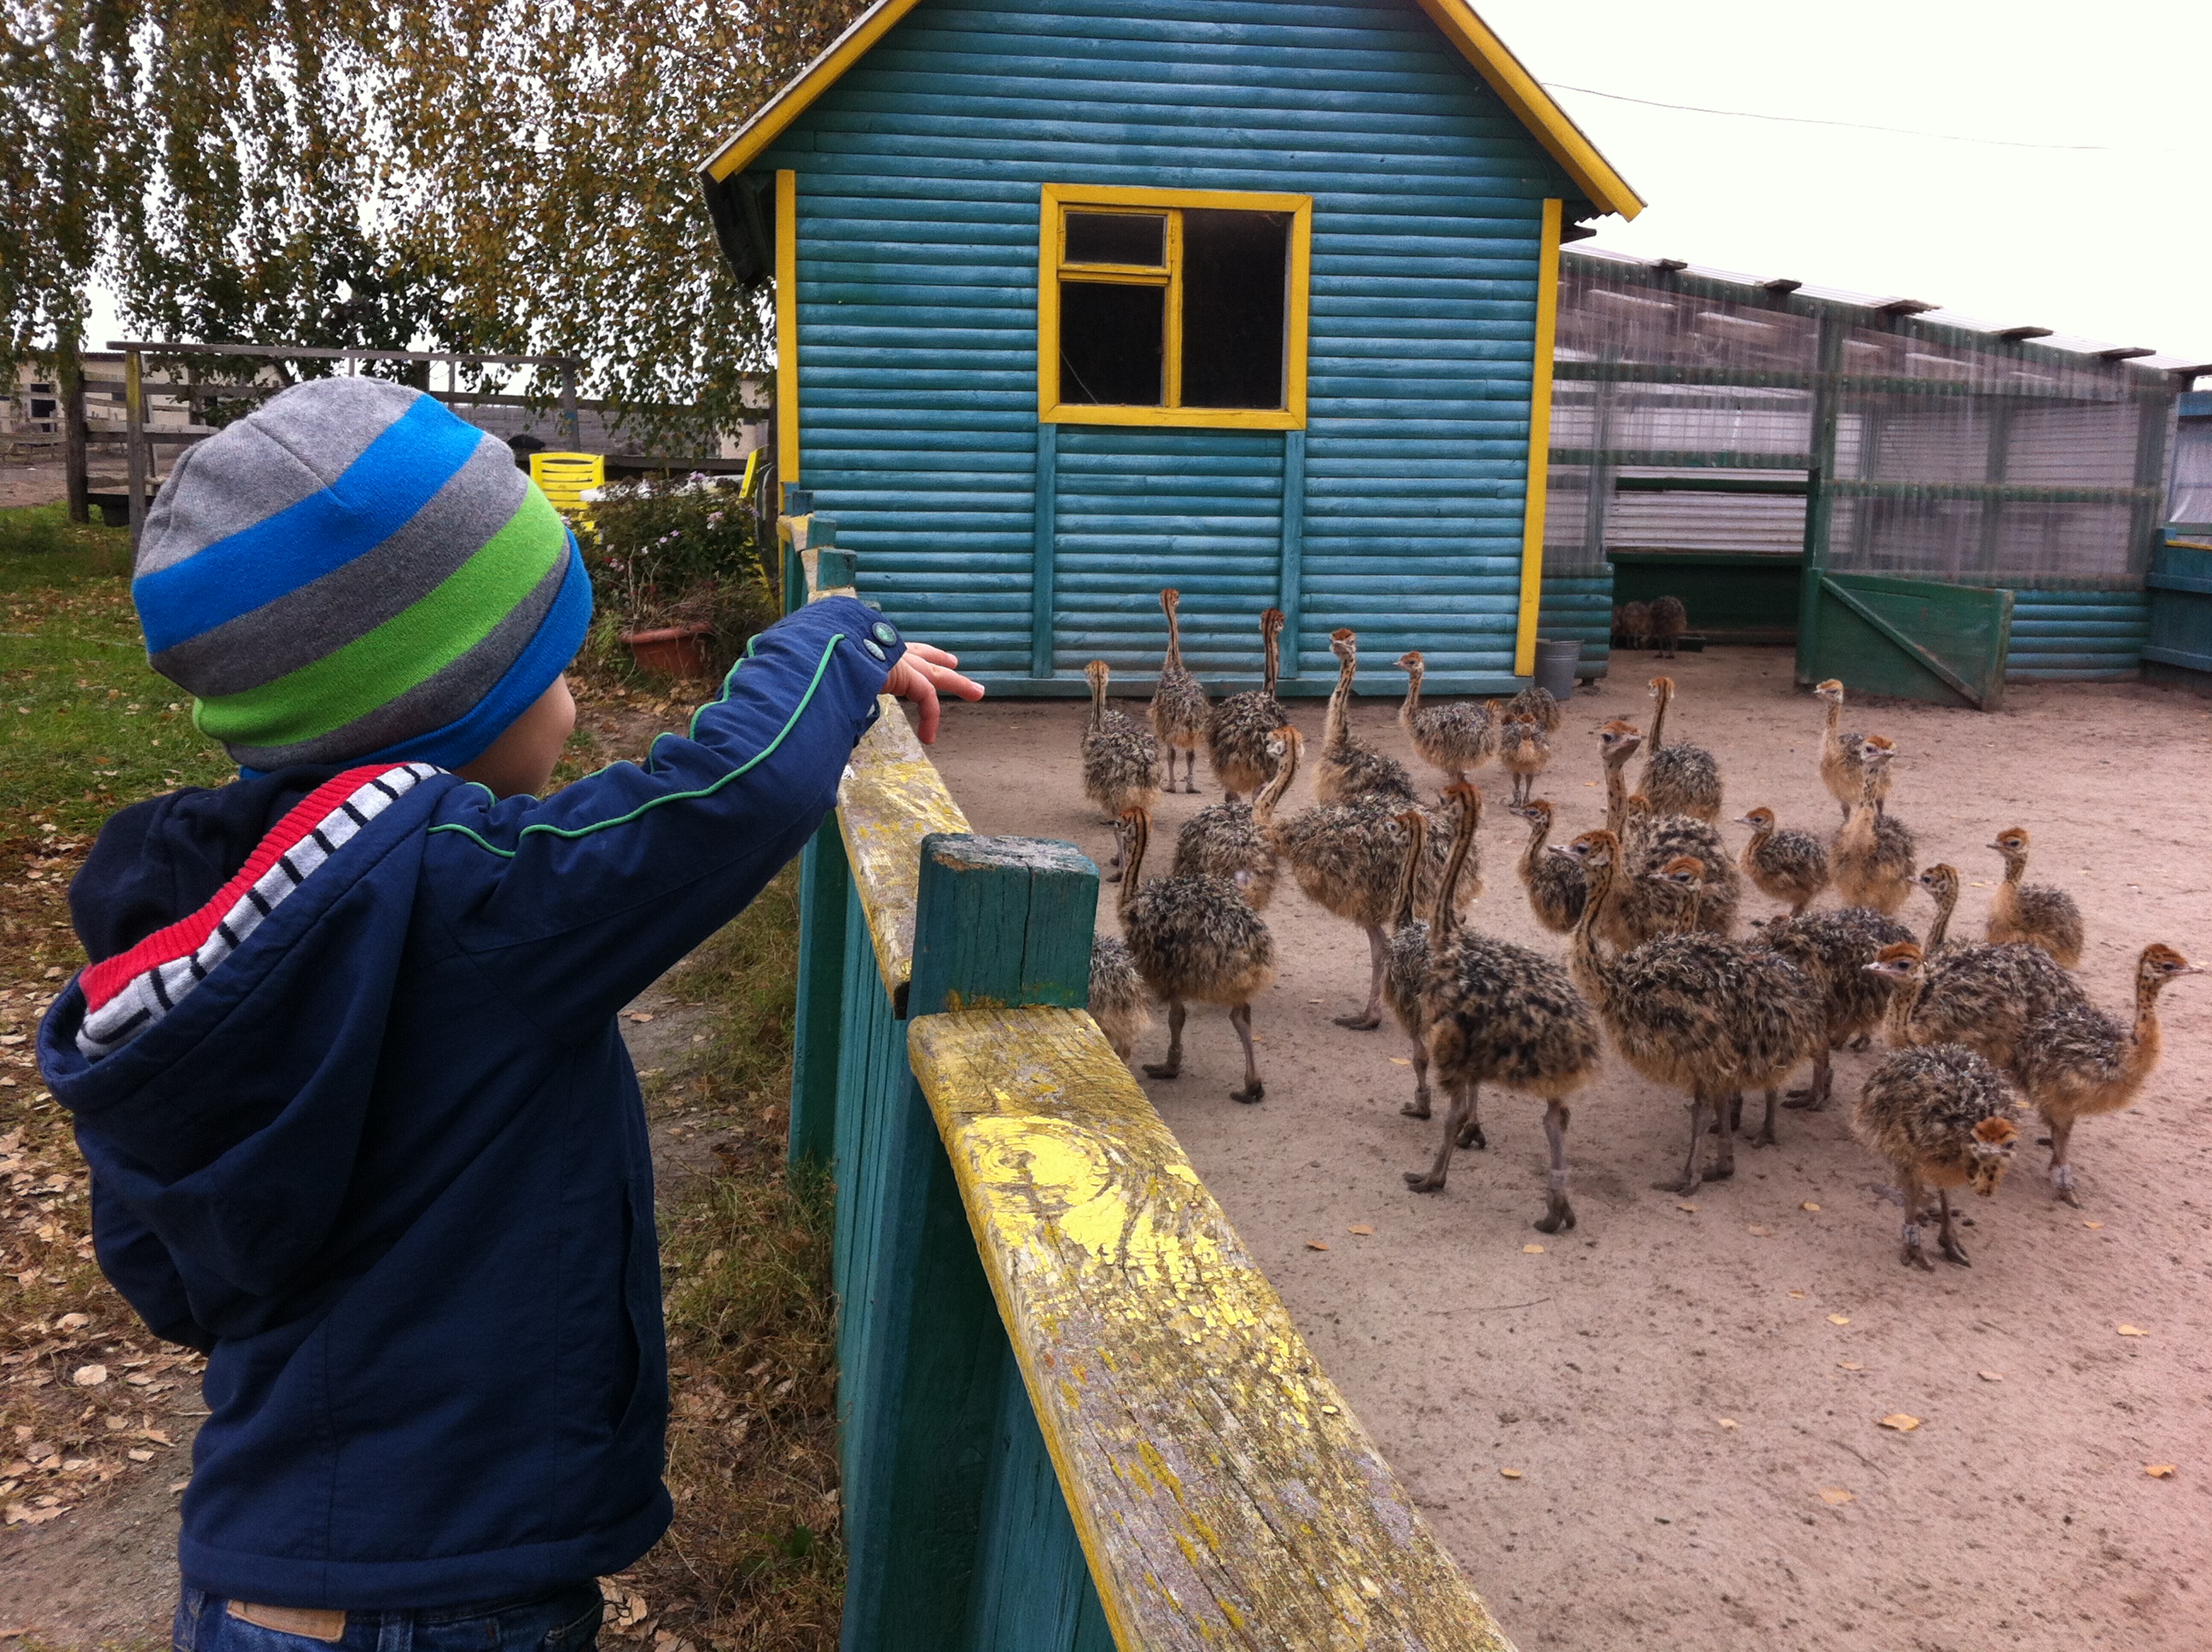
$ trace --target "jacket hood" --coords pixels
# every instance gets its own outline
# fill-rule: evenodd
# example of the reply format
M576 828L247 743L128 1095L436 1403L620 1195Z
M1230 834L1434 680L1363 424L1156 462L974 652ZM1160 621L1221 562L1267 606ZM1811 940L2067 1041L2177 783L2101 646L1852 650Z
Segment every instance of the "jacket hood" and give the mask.
M302 1279L341 1218L407 932L404 923L374 921L372 910L405 909L422 862L424 817L457 780L425 764L397 768L289 770L212 790L174 793L120 813L105 829L71 890L72 917L93 963L77 975L40 1023L38 1053L47 1086L74 1116L79 1143L103 1193L135 1209L175 1258L198 1322L220 1337L252 1334L252 1317Z

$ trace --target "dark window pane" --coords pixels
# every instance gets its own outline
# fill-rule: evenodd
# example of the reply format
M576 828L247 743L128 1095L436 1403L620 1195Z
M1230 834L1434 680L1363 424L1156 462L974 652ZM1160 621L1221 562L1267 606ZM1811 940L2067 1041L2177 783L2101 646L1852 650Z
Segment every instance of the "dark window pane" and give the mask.
M1164 266L1165 218L1162 216L1068 212L1066 222L1066 260L1071 263L1136 265L1157 268Z
M1193 407L1274 409L1282 407L1287 298L1286 275L1291 216L1287 214L1192 209L1183 212L1182 325L1182 404Z
M1161 287L1070 281L1060 286L1060 397L1065 403L1157 406L1162 404L1165 288Z

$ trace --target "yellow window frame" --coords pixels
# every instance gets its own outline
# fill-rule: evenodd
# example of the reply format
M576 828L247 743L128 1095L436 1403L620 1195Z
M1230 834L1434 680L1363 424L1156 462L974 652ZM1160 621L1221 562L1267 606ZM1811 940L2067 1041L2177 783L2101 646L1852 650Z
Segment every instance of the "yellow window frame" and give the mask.
M1102 425L1261 429L1304 429L1307 421L1307 361L1310 281L1311 197L1293 194L1047 184L1041 190L1038 305L1038 387L1040 422ZM1188 408L1182 406L1182 216L1183 208L1285 213L1291 216L1283 407L1274 409ZM1163 373L1164 406L1063 403L1060 392L1060 284L1063 275L1094 282L1159 286L1166 288ZM1068 210L1166 215L1165 267L1070 264L1064 254Z

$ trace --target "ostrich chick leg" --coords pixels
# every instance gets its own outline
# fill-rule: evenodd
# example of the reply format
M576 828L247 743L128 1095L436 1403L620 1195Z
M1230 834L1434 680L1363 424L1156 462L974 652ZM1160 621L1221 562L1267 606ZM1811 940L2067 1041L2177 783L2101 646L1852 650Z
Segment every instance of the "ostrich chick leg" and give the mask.
M1567 1171L1565 1151L1565 1133L1571 1111L1563 1102L1555 1099L1549 1102L1544 1123L1550 1151L1547 1212L1533 1224L1537 1230L1548 1234L1574 1228L1577 1220L1567 1194Z
M1195 748L1185 751L1185 779L1183 789L1187 794L1196 795L1200 790L1195 784L1194 772L1195 768Z
M1953 1212L1948 1199L1948 1188L1939 1187L1938 1192L1941 1222L1939 1238L1940 1248L1948 1260L1960 1266L1972 1266L1967 1254L1954 1234Z
M1146 1064L1143 1070L1146 1076L1158 1079L1171 1080L1179 1078L1182 1058L1182 1038L1187 1013L1186 1006L1181 999L1170 1001L1169 1009L1170 1047L1165 1062L1159 1064Z
M2050 1124L2051 1149L2051 1175L2056 1197L2071 1207L2079 1209L2081 1204L2075 1192L2074 1169L2067 1157L2068 1145L2073 1125L2071 1121L2051 1120Z
M1715 1163L1704 1172L1704 1181L1711 1181L1731 1179L1735 1171L1735 1133L1741 1124L1741 1095L1736 1092L1731 1103L1722 1105L1719 1134Z
M1255 1045L1251 1029L1250 1005L1247 1003L1236 1005L1230 1011L1230 1018L1242 1042L1245 1061L1245 1083L1243 1089L1231 1092L1231 1099L1243 1103L1257 1103L1264 1098L1264 1088L1257 1068Z
M1701 1184L1698 1163L1706 1127L1706 1097L1701 1090L1693 1093L1691 1108L1690 1145L1685 1169L1680 1181L1662 1181L1652 1183L1654 1189L1686 1195L1695 1191Z
M1813 1075L1806 1089L1790 1091L1785 1104L1793 1108L1816 1112L1825 1110L1831 1096L1832 1083L1832 1066L1830 1048L1824 1044L1814 1052Z
M1479 1119L1479 1084L1469 1084L1467 1095L1466 1115L1457 1134L1457 1146L1462 1150L1486 1150L1487 1143Z
M1922 1192L1917 1166L1900 1163L1898 1166L1899 1187L1903 1195L1905 1215L1903 1229L1903 1264L1928 1272L1934 1271L1923 1252L1918 1220Z
M1370 948L1371 968L1370 995L1364 1011L1358 1015L1334 1017L1335 1024L1352 1029L1371 1030L1380 1026L1382 990L1388 968L1389 947L1388 939L1380 926L1370 926L1365 928Z
M1448 1169L1456 1146L1462 1145L1461 1133L1474 1114L1478 1085L1450 1084L1450 1101L1437 1157L1427 1172L1404 1172L1407 1185L1414 1191L1430 1193L1442 1190L1445 1185Z
M1431 1116L1431 1093L1429 1053L1424 1040L1417 1037L1411 1041L1413 1063L1416 1082L1415 1100L1401 1106L1401 1114L1411 1118L1427 1120Z
M1763 1122L1759 1132L1750 1139L1751 1145L1756 1147L1772 1147L1778 1145L1776 1125L1782 1095L1778 1086L1768 1086L1765 1090L1765 1105Z

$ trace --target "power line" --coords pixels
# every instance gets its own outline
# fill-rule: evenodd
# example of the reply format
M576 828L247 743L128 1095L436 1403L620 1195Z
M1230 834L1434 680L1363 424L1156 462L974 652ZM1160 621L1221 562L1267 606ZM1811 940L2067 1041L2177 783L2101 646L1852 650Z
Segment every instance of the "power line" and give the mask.
M1808 125L1936 139L1943 141L2020 149L2078 152L2115 152L2115 146L2050 144L1958 135L1813 118L1794 117L1676 104L1616 94L1565 83L1544 82L1548 89L1564 90L1613 100L1668 110L1788 124Z

